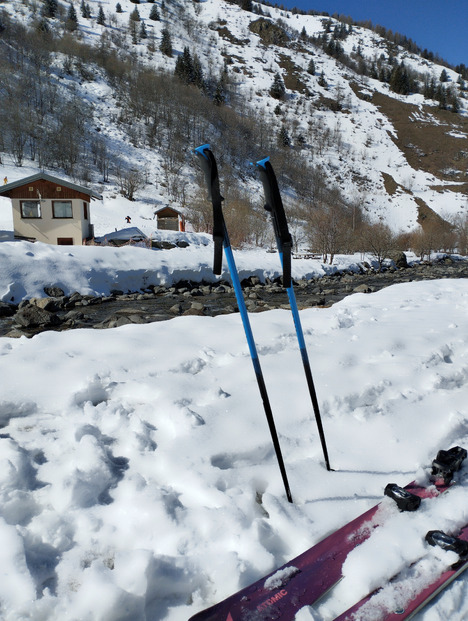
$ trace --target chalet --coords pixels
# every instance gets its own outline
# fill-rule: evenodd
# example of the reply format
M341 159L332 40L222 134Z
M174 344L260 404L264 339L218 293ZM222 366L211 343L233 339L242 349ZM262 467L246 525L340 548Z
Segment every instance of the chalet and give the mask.
M163 230L181 231L185 231L185 219L183 215L178 211L170 207L164 207L155 211L154 214L157 220L157 228Z
M94 236L93 226L90 219L90 205L92 198L102 200L102 196L89 189L53 176L43 172L0 186L0 196L7 196L12 200L14 232L15 238L57 245L82 245L83 241Z

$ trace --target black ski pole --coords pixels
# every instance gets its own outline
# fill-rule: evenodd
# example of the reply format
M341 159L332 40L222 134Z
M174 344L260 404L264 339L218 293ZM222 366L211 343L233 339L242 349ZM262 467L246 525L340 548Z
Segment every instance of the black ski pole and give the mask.
M222 250L223 246L241 317L256 377L276 455L283 481L288 501L293 502L276 429L269 399L251 327L239 278L222 211L222 204L223 198L220 193L216 161L208 143L195 149L195 152L199 159L200 164L205 176L209 194L213 207L213 221L214 259L213 272L219 275L222 271Z
M287 292L292 313L305 373L313 408L327 470L331 470L324 432L315 388L308 355L295 296L291 278L291 262L292 242L283 205L276 178L273 168L268 157L256 163L264 189L266 203L264 208L271 214L280 259L283 269L283 285Z

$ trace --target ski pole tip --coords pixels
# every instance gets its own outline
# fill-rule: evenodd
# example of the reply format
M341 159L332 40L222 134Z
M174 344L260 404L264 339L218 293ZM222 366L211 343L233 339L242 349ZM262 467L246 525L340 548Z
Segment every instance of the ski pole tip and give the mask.
M194 149L194 153L198 154L206 158L207 158L205 151L210 149L210 144L208 143L206 143Z

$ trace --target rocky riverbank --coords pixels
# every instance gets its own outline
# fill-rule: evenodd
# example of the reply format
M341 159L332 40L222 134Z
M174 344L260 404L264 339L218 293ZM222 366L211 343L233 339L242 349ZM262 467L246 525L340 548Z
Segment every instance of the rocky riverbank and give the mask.
M183 281L170 288L151 286L146 290L133 293L114 291L108 297L92 297L76 292L68 296L59 288L52 286L44 287L45 297L24 300L17 306L0 301L0 336L14 337L31 336L45 330L54 330L58 331L82 328L106 329L132 323L139 324L166 320L183 315L213 316L238 311L233 287L227 282L210 283ZM299 308L322 307L329 306L349 295L356 292L370 293L393 284L429 279L454 278L468 278L468 261L447 257L434 263L425 263L401 268L391 267L380 273L364 267L360 273L342 272L309 280L300 280L295 283L295 292ZM242 282L246 302L249 312L259 312L276 308L289 308L286 294L279 280L262 282L255 276Z

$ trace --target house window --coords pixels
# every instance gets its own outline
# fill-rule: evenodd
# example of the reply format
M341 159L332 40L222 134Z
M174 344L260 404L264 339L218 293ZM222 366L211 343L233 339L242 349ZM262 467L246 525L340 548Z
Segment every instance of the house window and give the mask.
M41 210L40 201L36 200L25 200L21 202L21 218L41 218Z
M88 220L88 203L84 202L83 202L83 216L84 220Z
M63 237L61 238L57 238L57 245L74 245L73 240L73 238L67 238Z
M72 205L71 201L53 201L52 204L53 214L53 218L73 218Z

